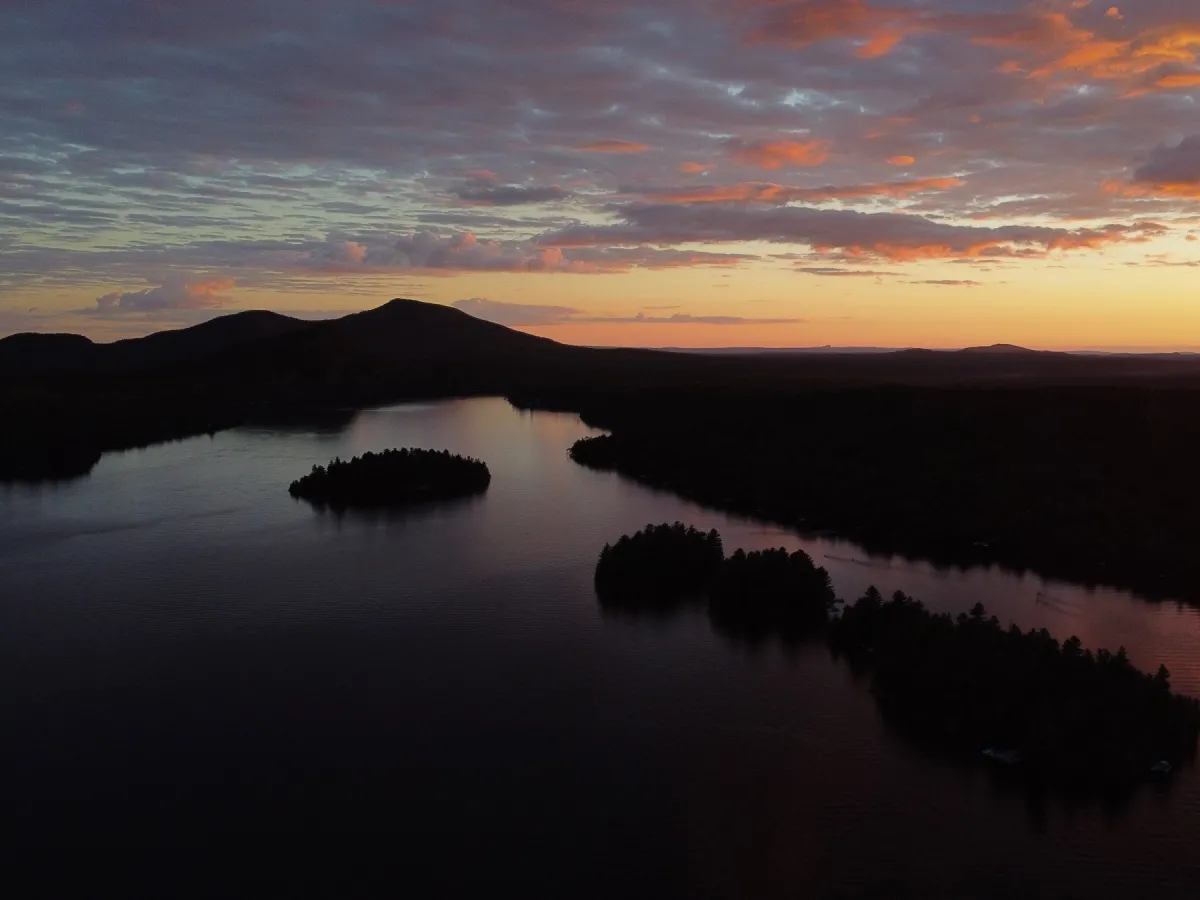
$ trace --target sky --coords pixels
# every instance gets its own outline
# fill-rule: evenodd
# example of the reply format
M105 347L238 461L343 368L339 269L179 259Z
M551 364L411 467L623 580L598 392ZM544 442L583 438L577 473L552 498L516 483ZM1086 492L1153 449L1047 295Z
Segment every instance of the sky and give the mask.
M198 322L217 314L259 307L306 317L334 316L405 296L440 303L565 342L649 346L962 346L1006 341L1041 348L1200 349L1200 1L1135 0L1119 6L1085 0L138 0L0 0L0 333L71 330L105 341Z

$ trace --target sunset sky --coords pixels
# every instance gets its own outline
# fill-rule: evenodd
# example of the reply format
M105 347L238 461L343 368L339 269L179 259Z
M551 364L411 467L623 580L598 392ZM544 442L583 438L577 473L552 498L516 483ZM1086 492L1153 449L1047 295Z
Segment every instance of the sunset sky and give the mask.
M1119 6L1081 0L314 0L0 0L0 332L70 330L107 340L201 321L219 313L260 307L303 316L338 315L402 296L455 305L475 314L571 343L659 346L960 346L1004 341L1045 348L1200 348L1200 1L1138 0Z

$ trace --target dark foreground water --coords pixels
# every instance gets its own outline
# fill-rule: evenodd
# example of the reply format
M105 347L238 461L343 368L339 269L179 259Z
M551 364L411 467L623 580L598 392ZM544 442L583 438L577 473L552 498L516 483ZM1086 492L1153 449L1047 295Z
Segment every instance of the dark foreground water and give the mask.
M590 584L601 544L650 522L681 520L722 531L727 548L803 547L832 572L840 595L852 599L868 584L911 592L937 608L960 610L980 600L1003 619L1081 637L1089 647L1125 645L1141 667L1167 663L1177 688L1200 695L1200 617L1191 609L990 570L939 572L918 563L871 559L851 544L808 539L703 509L570 462L565 449L588 430L572 416L520 413L499 399L362 412L344 431L237 431L105 457L89 478L56 487L0 489L0 825L10 840L181 840L222 831L382 832L406 876L474 895L501 885L570 896L1185 897L1200 889L1200 789L1193 771L1140 791L1126 807L1073 809L1031 796L983 765L948 762L910 744L878 719L870 694L819 644L797 650L732 642L714 632L702 610L669 618L614 616L600 609ZM334 517L289 498L286 485L316 462L394 446L444 447L486 459L494 477L483 498L394 515Z

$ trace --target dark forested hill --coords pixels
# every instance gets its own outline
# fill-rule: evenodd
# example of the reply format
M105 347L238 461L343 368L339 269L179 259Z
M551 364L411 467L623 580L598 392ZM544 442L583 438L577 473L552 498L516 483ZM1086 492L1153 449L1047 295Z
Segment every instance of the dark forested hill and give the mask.
M98 344L80 335L62 334L17 334L0 340L0 372L26 375L80 373L102 374L120 371L133 371L203 358L241 344L250 343L307 328L311 323L266 311L246 311L216 318L188 328L158 332L145 337Z
M670 366L673 357L639 351L599 351L565 345L486 322L449 307L396 299L381 307L338 319L310 322L262 311L235 313L193 327L102 345L76 335L16 335L0 341L0 478L36 478L74 475L89 469L101 452L228 427L239 423L294 417L399 400L464 395L526 393L541 383L561 385L576 373L589 378L609 361L624 365L639 360Z

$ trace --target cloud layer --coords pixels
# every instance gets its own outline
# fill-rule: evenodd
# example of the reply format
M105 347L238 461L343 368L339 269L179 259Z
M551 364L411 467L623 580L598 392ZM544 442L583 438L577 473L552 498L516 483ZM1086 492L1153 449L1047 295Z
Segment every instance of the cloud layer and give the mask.
M229 302L229 297L224 294L235 286L232 278L204 278L191 280L174 279L163 284L141 290L124 292L111 292L96 298L96 309L88 311L101 315L117 315L125 313L158 313L168 311L201 309L221 306Z
M620 0L609 3L465 0L413 3L372 0L211 0L203 4L130 0L0 1L0 308L15 314L49 291L72 289L98 300L100 314L213 306L229 302L228 278L241 288L301 292L336 283L349 293L372 278L479 275L598 275L700 267L797 268L772 251L802 253L798 267L813 274L872 273L883 263L913 267L910 280L953 288L970 281L919 271L929 261L996 260L1035 268L1062 254L1161 253L1153 244L1191 229L1200 199L1200 6L1190 0L1141 0L1123 5L1073 0Z

